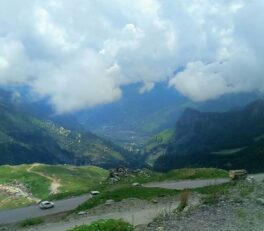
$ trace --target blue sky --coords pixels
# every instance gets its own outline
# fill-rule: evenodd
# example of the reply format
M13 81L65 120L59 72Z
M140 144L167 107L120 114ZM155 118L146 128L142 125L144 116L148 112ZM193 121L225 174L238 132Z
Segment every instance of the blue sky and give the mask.
M22 0L2 0L0 4L0 85L25 85L41 97L48 97L52 105L60 112L67 112L112 102L122 98L122 87L131 84L140 83L142 87L138 90L141 94L154 88L157 82L164 82L182 94L196 101L205 101L229 93L257 91L263 91L264 85L264 45L263 41L264 33L264 1L240 0L133 0ZM182 71L176 73L178 69Z

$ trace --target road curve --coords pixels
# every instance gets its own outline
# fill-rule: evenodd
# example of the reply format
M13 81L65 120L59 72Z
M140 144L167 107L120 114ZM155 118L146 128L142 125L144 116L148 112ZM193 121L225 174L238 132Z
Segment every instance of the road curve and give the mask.
M44 210L39 209L38 205L35 205L23 208L8 210L0 212L0 224L6 224L15 223L24 220L28 218L39 217L50 215L72 210L87 200L91 198L91 195L81 195L83 196L73 197L73 198L55 201L56 206L52 209ZM220 184L225 183L231 181L227 178L220 178L218 179L196 180L188 180L169 182L156 182L145 184L144 183L144 187L155 187L171 189L176 189L181 190L191 188L197 188L212 185ZM264 181L264 174L255 174L251 175L256 181L260 182Z
M187 180L175 181L157 182L148 183L143 185L145 187L149 187L153 188L154 187L158 188L175 189L179 190L188 189L198 188L212 185L216 185L226 183L230 181L230 179L228 178L218 178L216 179L212 179L194 180Z
M171 189L181 190L188 189L198 188L212 185L216 185L225 183L230 182L230 178L217 178L213 179L205 179L187 180L173 181L157 182L153 182L142 185L145 187L149 187ZM261 182L264 181L264 174L262 173L258 174L250 174L249 176L254 178L257 182Z
M91 198L91 194L88 194L84 195L61 200L55 201L55 207L51 209L43 210L40 209L38 205L35 205L22 208L14 209L10 210L0 211L0 224L7 224L19 222L24 220L28 218L40 217L59 213L69 211L74 209L79 205Z
M71 229L77 226L85 224L89 224L97 220L104 219L122 219L131 224L136 225L148 224L150 222L156 217L161 214L165 212L172 212L178 206L178 202L174 202L168 205L156 204L149 208L137 208L130 210L103 214L96 216L91 216L87 215L81 216L76 219L71 219L67 221L52 223L48 223L37 226L34 227L34 231L63 231ZM32 231L32 227L24 230L25 231Z

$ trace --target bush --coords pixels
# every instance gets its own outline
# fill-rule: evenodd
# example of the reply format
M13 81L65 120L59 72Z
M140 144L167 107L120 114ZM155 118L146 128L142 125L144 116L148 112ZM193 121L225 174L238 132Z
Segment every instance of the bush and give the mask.
M26 227L36 225L41 224L45 221L41 218L29 218L23 221L18 225L21 227Z
M189 197L190 193L189 191L183 191L182 193L181 191L180 198L180 203L177 209L178 212L181 212L188 204Z
M204 195L202 199L204 204L212 204L217 203L220 197L228 195L231 187L235 183L223 183L225 184L213 185L204 187L195 189L193 190L199 193Z
M82 225L69 230L67 231L133 231L134 229L134 227L128 223L127 223L122 220L118 220L110 219L108 220L101 220L91 223L93 224L87 225Z

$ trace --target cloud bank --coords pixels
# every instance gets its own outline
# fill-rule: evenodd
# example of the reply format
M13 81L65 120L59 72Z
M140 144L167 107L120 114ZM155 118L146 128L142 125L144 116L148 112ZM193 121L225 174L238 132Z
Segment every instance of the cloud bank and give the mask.
M0 2L0 85L28 85L34 93L44 97L48 97L58 112L68 112L115 101L122 97L122 86L134 83L142 83L142 88L138 90L143 93L151 90L157 82L166 81L171 86L184 95L198 101L202 101L218 97L227 93L254 91L264 91L264 45L263 41L264 33L264 15L262 11L264 4L264 0L256 1L224 0L220 1L210 0L142 0L138 1L130 0L95 1L71 0L12 0Z

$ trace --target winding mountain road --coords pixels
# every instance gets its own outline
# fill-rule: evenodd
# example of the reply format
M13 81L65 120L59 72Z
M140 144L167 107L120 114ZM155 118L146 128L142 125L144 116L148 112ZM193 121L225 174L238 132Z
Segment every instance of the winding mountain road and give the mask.
M190 180L174 181L156 182L149 183L142 185L145 187L149 187L154 188L159 187L157 188L174 189L180 190L197 188L213 185L216 185L226 183L230 181L230 179L226 178L217 178L219 179L214 179L196 180Z
M56 206L54 208L46 210L41 210L38 205L31 206L27 207L4 211L0 212L0 224L5 223L13 223L21 221L29 218L45 216L54 214L71 210L75 208L82 203L92 197L89 195L85 195L83 196L75 197L68 199L57 201L55 201ZM144 187L158 187L171 189L175 189L196 188L210 185L215 184L219 184L224 183L229 181L228 177L227 179L200 180L177 181L173 182L160 182L145 184Z
M92 197L91 195L81 195L83 196L73 197L73 198L55 201L56 206L54 208L46 210L41 210L38 205L31 206L23 208L14 209L0 212L0 224L8 224L12 223L19 222L26 219L26 218L39 217L50 215L72 210L76 208L76 207ZM156 182L143 185L146 187L156 187L172 189L176 189L180 190L188 188L197 188L206 186L211 185L215 185L225 183L230 180L227 178L223 178L219 179L197 180L189 180L170 182ZM255 180L260 182L264 180L264 174L249 175L253 176ZM58 228L53 230L61 230L59 227L67 226L71 226L72 224L67 225L64 223L57 223L51 225L50 229L46 230L52 230L52 226L58 225ZM120 215L120 219L126 215L116 214L108 215L112 217L118 218ZM89 218L86 217L86 222L82 221L84 223L88 222ZM91 217L91 220L97 219L97 217ZM105 218L109 217L106 215L99 218ZM76 223L82 222L81 221Z
M39 205L35 205L22 208L15 209L3 211L0 211L0 224L7 224L19 222L24 220L28 218L42 217L43 216L51 215L72 210L76 208L76 207L92 197L91 196L90 194L86 194L81 196L55 201L55 207L51 209L43 210L39 209Z

